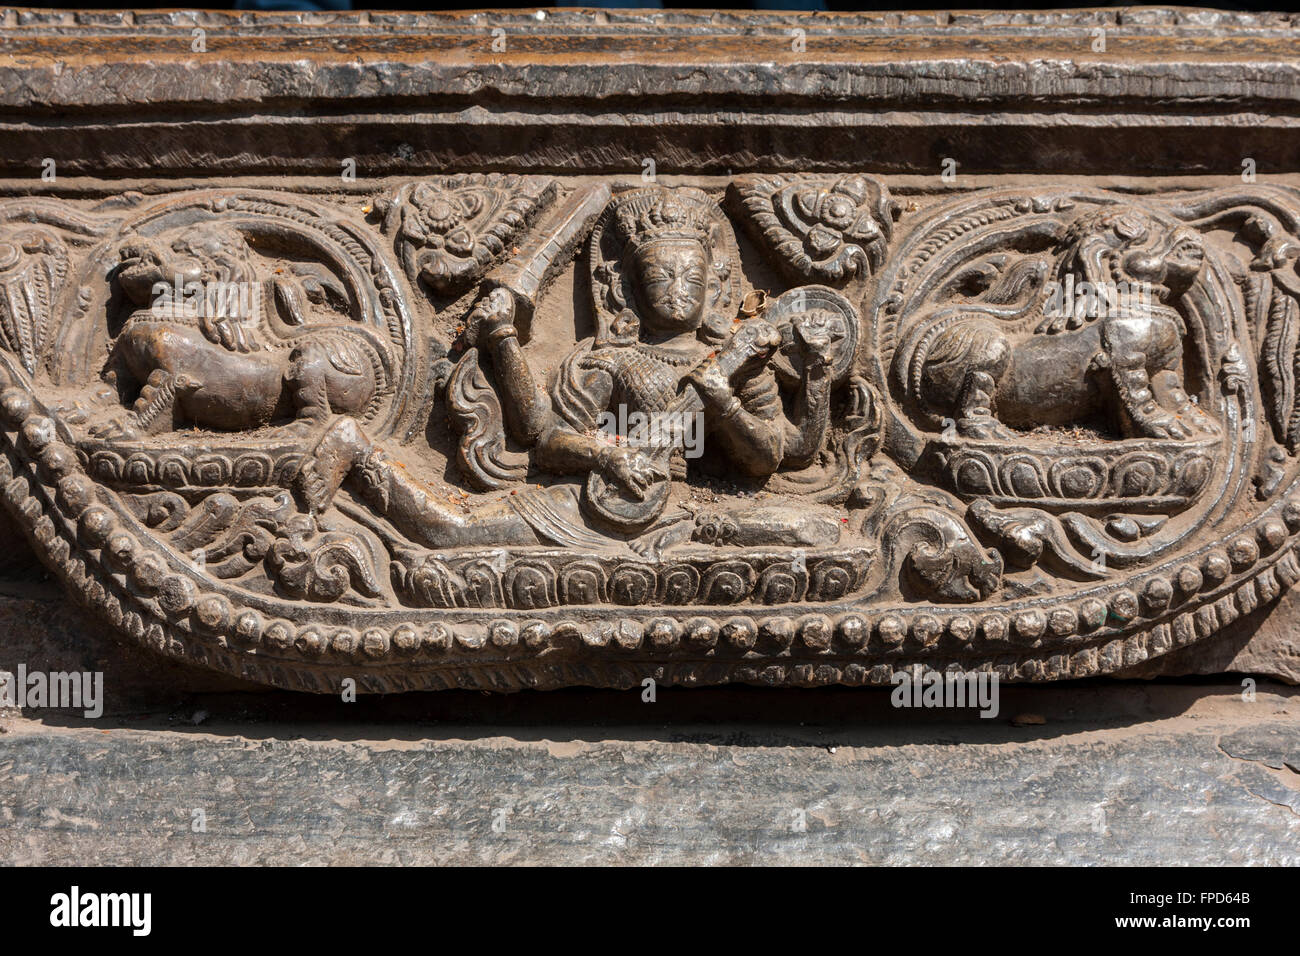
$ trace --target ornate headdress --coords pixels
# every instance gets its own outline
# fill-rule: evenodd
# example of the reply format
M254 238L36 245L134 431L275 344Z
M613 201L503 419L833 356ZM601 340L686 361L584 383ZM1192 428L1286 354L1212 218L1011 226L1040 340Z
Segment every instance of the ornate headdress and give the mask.
M671 191L656 187L632 191L615 201L617 231L629 253L650 242L668 239L692 239L711 246L717 206L705 193L692 188Z

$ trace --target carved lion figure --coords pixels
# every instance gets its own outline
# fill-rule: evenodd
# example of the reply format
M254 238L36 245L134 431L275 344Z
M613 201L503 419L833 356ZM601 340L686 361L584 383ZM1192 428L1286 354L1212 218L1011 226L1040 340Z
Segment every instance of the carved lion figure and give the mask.
M363 417L387 388L392 360L382 340L359 325L307 323L309 305L346 302L345 292L330 272L312 264L299 264L265 282L259 277L246 237L234 228L205 224L159 238L133 238L121 247L114 279L131 311L114 343L103 375L132 411L92 430L98 437L127 437L168 431L184 423L224 430L250 429L289 419L320 421L333 412Z
M952 306L921 320L905 335L895 359L895 372L913 402L938 421L949 418L961 435L984 439L1012 439L1011 428L1075 424L1104 417L1122 437L1177 439L1216 433L1218 427L1186 394L1181 373L1185 325L1174 304L1189 289L1203 265L1203 248L1199 235L1135 209L1110 207L1080 216L1064 234L1049 281L1033 307L1008 322L1005 309Z

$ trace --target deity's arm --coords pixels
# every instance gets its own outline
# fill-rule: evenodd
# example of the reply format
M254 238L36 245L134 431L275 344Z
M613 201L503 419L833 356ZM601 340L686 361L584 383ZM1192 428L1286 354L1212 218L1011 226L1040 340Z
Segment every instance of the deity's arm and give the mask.
M563 474L575 474L601 469L605 459L615 448L593 436L581 434L558 422L553 422L552 426L543 433L536 447L536 459L539 466L547 470Z
M491 349L491 358L498 383L504 392L503 411L507 426L514 438L527 447L535 446L544 433L552 426L554 418L547 393L537 382L531 371L513 326L508 326L487 336L491 340L486 346Z
M808 365L793 403L792 418L783 418L785 438L783 466L795 469L808 468L824 445L829 428L830 412L831 378L826 364Z
M515 311L514 299L506 290L498 288L489 293L476 307L469 324L475 331L474 338L481 350L489 355L504 399L502 404L506 424L514 438L527 447L535 446L545 431L551 426L553 415L548 396L532 373L519 341L517 330L513 323Z
M705 425L714 436L719 439L730 458L745 474L760 477L774 473L780 466L784 456L785 432L780 424L779 395L770 372L734 389L713 362L709 362L691 378L704 403Z
M574 350L565 360L558 372L553 391L547 402L547 421L535 444L536 463L544 469L565 474L577 474L603 468L614 448L591 433L598 427L600 413L608 411L613 394L613 378L604 369L588 367L583 358L589 354L585 348Z

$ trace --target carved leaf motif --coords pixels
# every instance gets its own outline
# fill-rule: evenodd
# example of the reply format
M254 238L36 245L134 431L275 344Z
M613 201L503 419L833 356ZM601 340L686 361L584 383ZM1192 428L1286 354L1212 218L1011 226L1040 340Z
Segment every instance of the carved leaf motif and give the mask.
M1048 559L1073 572L1088 578L1105 577L1105 563L1085 561L1071 545L1057 517L1034 508L1015 508L998 511L985 499L977 499L967 510L967 519L975 526L983 529L1000 544L1000 548L1014 563L1024 567L1030 567Z
M982 601L1002 589L1004 561L997 549L984 549L948 498L940 493L915 494L902 491L894 467L887 465L874 468L870 476L855 488L851 504L866 510L862 522L863 533L878 539L884 556L875 591L876 597L905 597L959 603Z
M273 496L253 498L241 504L228 494L220 493L210 496L194 508L174 532L171 542L177 549L201 559L205 570L219 578L225 579L241 577L264 559L276 538L277 530L283 526L294 510L293 500L286 491Z
M1296 382L1300 366L1300 287L1295 266L1300 255L1300 203L1294 190L1280 187L1257 187L1253 189L1229 188L1198 193L1170 206L1176 215L1201 231L1229 228L1235 232L1235 238L1254 253L1238 280L1243 295L1247 322L1255 330L1259 351L1259 375L1266 413L1277 441L1291 453L1300 448L1300 399ZM1245 365L1225 355L1223 372L1228 390L1237 391Z
M28 373L32 374L43 355L52 327L54 305L68 271L68 252L64 243L46 230L31 228L16 231L7 236L0 236L0 345L17 355Z
M503 411L498 398L479 365L477 349L470 349L464 354L452 373L447 385L447 403L453 427L460 435L457 451L457 459L463 473L478 489L495 490L525 479L527 464L509 462L505 442Z
M556 181L543 177L495 174L467 174L432 178L403 186L395 195L380 204L385 213L384 231L393 234L406 271L414 283L421 280L440 295L459 292L484 275L491 266L505 258L511 244L557 196Z
M863 175L834 177L743 176L732 184L733 200L746 224L787 270L799 278L840 282L873 274L884 262L885 248L900 210L881 183Z
M269 575L290 597L319 602L336 602L353 590L367 598L379 598L385 593L374 569L368 548L352 534L342 531L319 532L312 516L299 514L291 517L279 530L280 537L271 545L265 561Z
M1003 559L997 550L981 548L962 521L953 515L928 505L907 507L888 522L881 535L887 554L887 585L891 587L910 572L922 595L952 602L973 602L989 597L1002 586Z
M1300 368L1300 353L1297 349L1300 327L1300 309L1295 298L1288 294L1266 277L1259 284L1266 313L1265 330L1261 354L1262 362L1262 383L1267 401L1267 409L1277 440L1293 453L1300 442L1300 404L1297 400L1296 384L1297 372Z

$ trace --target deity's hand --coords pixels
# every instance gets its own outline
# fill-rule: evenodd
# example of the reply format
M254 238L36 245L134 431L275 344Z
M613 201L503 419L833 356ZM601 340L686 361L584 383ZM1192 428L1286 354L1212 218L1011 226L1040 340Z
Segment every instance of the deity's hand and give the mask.
M846 336L842 318L832 313L818 310L797 315L792 322L794 336L802 357L805 369L819 371L831 365Z
M732 390L729 377L720 367L716 357L711 357L689 373L686 379L696 390L705 402L716 405L724 403L732 397Z
M722 349L694 368L686 378L708 405L726 405L733 399L732 380L738 376L743 378L761 369L781 342L781 333L761 319L751 319L739 327Z
M691 372L687 378L705 400L715 403L724 402L733 396L731 380L758 372L781 343L781 334L774 326L760 319L753 319L742 324L719 352Z
M513 323L515 316L515 304L513 296L504 288L498 287L493 289L480 299L467 318L464 334L465 343L470 346L490 345L495 337L493 333L513 328Z
M606 478L619 484L639 500L644 500L647 489L655 481L663 476L659 474L651 460L641 452L628 448L611 448L602 452L600 467Z
M743 371L752 371L762 366L782 342L781 334L777 328L762 319L751 319L741 324L718 355L718 363L730 378Z

